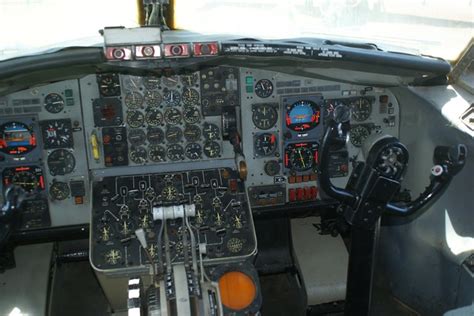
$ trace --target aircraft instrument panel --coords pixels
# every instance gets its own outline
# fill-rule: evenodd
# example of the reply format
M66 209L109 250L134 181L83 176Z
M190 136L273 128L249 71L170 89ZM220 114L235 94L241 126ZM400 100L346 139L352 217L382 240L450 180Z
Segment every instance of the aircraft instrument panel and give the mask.
M126 255L122 243L119 248L115 243L125 237L128 230L149 224L148 219L161 208L167 210L169 199L181 199L179 205L192 205L196 222L201 221L202 237L218 244L208 260L248 254L253 248L253 225L246 226L253 212L270 207L322 201L326 197L318 188L319 147L327 119L350 120L351 128L347 145L331 153L330 172L336 185L344 186L352 169L351 161L357 155L364 140L373 133L386 133L399 136L399 103L388 89L301 77L260 69L219 66L198 71L155 75L136 75L120 73L100 73L39 86L0 97L0 171L2 189L12 183L39 194L23 216L22 229L88 223L91 215L96 229L93 233L103 254L118 249L122 258L140 256L136 249ZM128 265L127 260L113 260L102 255L94 263L109 268L115 262ZM237 129L241 154L229 139L233 126ZM178 220L167 229L177 229L172 244L180 243ZM241 160L246 164L245 177L241 172ZM151 189L154 193L153 200L145 196ZM111 239L108 245L105 236Z

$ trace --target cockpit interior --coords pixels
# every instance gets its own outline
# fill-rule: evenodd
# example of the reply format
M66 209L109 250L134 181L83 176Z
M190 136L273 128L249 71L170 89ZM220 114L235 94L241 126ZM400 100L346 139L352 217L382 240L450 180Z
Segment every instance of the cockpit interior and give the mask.
M474 96L473 73L474 47L472 39L455 63L439 57L385 50L375 44L316 37L266 39L220 34L201 34L173 28L170 16L175 1L147 0L137 2L141 27L103 26L98 45L72 46L0 59L0 315L181 315L444 315L449 316L474 315L474 216L470 194L474 193ZM373 1L341 1L346 5Z

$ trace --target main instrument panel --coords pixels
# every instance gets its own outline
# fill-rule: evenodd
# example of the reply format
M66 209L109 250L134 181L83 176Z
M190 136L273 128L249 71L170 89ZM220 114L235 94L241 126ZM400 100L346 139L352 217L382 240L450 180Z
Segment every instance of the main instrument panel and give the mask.
M87 223L91 214L104 214L100 185L106 185L110 195L118 194L111 183L124 181L129 193L136 189L136 182L150 176L145 187L154 189L159 197L168 178L191 179L194 172L199 173L199 183L212 193L212 179L218 179L220 187L229 181L214 173L225 169L239 184L239 192L245 193L241 215L245 217L251 212L278 205L317 202L326 198L318 188L319 147L327 119L351 122L348 145L331 153L330 172L336 184L345 185L352 168L352 161L366 138L372 133L385 133L398 136L399 118L399 104L389 89L356 85L297 76L261 69L220 66L187 73L157 73L150 75L115 73L90 74L81 78L51 83L0 97L0 170L2 190L10 184L17 184L39 195L24 214L22 229ZM213 207L205 207L201 210L210 230L215 232ZM237 126L241 153L237 152L234 144L229 141L229 126ZM140 226L140 215L134 210L130 213L133 227ZM184 196L193 188L175 184L175 191ZM92 216L99 235L103 224ZM246 161L246 178L241 169L240 161ZM151 217L154 205L144 198L147 203ZM226 215L226 225L232 226L232 217ZM111 213L122 221L114 209L106 209ZM114 235L120 236L119 228L114 226Z

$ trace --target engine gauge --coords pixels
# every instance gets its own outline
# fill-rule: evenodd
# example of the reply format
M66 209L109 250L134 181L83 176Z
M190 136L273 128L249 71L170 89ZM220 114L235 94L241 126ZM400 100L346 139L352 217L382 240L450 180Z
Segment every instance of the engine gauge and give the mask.
M199 77L198 73L191 73L193 74L189 74L181 75L181 81L183 84L184 85L190 87L196 85L197 81L198 81Z
M349 136L351 142L354 146L359 147L363 144L370 134L370 130L366 127L362 125L356 125L358 126L353 126L350 131Z
M208 141L204 144L204 148L203 150L205 155L210 158L215 158L219 156L220 154L220 150L221 150L220 146L217 142L213 141Z
M286 107L286 118L285 116L286 125L288 128L297 132L303 132L312 129L318 125L320 121L321 113L320 106L315 103L315 102L307 100L302 100L294 103Z
M170 76L166 76L162 77L163 84L168 87L175 87L178 83L179 79L178 76L174 75Z
M158 144L163 142L164 140L164 133L162 129L158 128L148 128L147 135L147 139L150 144Z
M177 90L169 89L165 89L163 92L163 99L166 104L170 106L177 106L179 105L181 100L181 96L179 92Z
M148 155L146 150L143 146L139 146L131 149L129 156L130 160L136 164L142 164L146 162L147 160L147 155Z
M137 110L129 110L128 112L127 110L127 115L126 120L128 125L133 128L137 128L143 125L144 121L144 117L143 113Z
M297 171L305 171L311 169L313 165L314 160L313 155L313 153L310 148L300 146L302 147L295 147L290 154L289 159L289 161L291 165L291 169Z
M72 125L70 119L62 119L60 120L49 120L40 122L41 130L45 149L64 148L73 148L73 142Z
M181 113L178 109L174 108L170 108L166 110L164 114L164 118L165 120L168 124L177 125L181 123L182 117Z
M163 123L163 115L158 109L150 108L146 110L145 120L149 126L157 126Z
M64 109L65 103L63 98L59 94L55 93L50 93L45 97L44 101L45 109L50 113L51 113L55 114L60 112Z
M141 93L140 93L136 91L130 91L129 93L128 91L124 98L125 105L130 109L136 109L141 107L143 103L144 99Z
M106 253L105 253L104 257L106 262L111 265L116 265L121 259L122 261L122 255L120 250L116 249L111 249L111 250Z
M201 131L199 126L195 125L186 125L185 129L184 130L184 135L185 139L189 142L193 142L198 141L201 137Z
M164 147L159 145L154 145L149 147L149 157L151 161L156 162L162 162L166 161L166 151Z
M178 144L173 144L169 146L167 150L167 156L170 160L175 161L184 160L184 150L182 146Z
M142 83L142 78L138 76L127 76L126 78L122 77L122 81L125 88L131 90L135 90L135 91L140 89L143 82Z
M186 105L195 105L199 104L199 93L196 89L190 88L185 88L182 93L182 95L183 103Z
M210 123L205 123L203 127L203 134L206 140L215 140L220 139L220 130L218 126L214 124Z
M200 118L200 113L197 107L188 107L184 109L183 114L183 118L185 122L189 124L193 124L199 122Z
M278 114L276 110L273 106L266 104L261 104L253 106L252 111L252 121L256 127L263 130L267 130L273 127L277 122L278 118Z
M8 122L0 126L0 151L10 155L23 155L28 153L35 149L37 145L36 137L34 131L30 127L23 123L19 122Z
M154 76L150 77L145 77L143 81L144 86L149 90L157 90L159 87L161 82L159 77L155 77Z
M64 200L68 198L70 194L70 190L69 185L65 182L56 181L50 186L49 191L49 193L52 199L60 201L60 200Z
M200 144L196 143L191 143L186 146L185 151L186 157L187 157L192 160L196 160L201 158L202 154L202 148Z
M151 90L147 90L145 93L145 98L144 96L145 102L146 104L151 107L157 107L161 104L162 100L162 98L161 94L157 91Z
M134 146L138 146L144 144L146 137L145 132L141 129L131 129L128 134L128 139L131 145L132 144Z
M350 103L350 105L352 112L352 119L359 122L367 120L370 116L372 111L372 105L370 101L368 99L364 98L360 98Z
M100 94L105 97L115 96L119 96L121 92L120 85L119 76L116 74L103 74L101 75L97 75L97 80Z
M271 96L273 92L274 88L272 82L268 79L260 79L255 85L255 93L258 97L263 98L267 98Z
M267 156L272 155L275 151L277 147L277 138L275 134L269 133L262 133L264 134L260 134L255 137L254 146L255 152L257 156Z
M166 138L168 142L172 143L176 143L180 141L181 141L183 134L182 129L176 126L170 126L166 131Z
M61 175L65 175L73 172L76 163L74 155L70 152L64 149L57 149L50 153L47 159L47 164L50 172L52 176Z
M164 200L168 201L172 201L176 199L178 195L178 192L176 188L171 184L167 184L163 189L161 192L161 195Z

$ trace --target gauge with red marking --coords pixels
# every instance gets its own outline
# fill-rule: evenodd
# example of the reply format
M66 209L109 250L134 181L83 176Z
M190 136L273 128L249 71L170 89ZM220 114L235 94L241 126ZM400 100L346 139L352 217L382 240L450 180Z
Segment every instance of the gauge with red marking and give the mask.
M275 151L277 147L277 138L275 134L271 133L264 133L257 135L255 138L254 144L255 154L258 156L267 156L272 155Z
M319 161L319 155L318 150L319 144L314 142L306 142L302 143L290 144L286 147L284 161L286 168L299 172L309 170L313 168Z
M21 187L25 190L29 192L36 190L44 190L45 184L42 169L36 166L21 166L17 167L9 168L3 170L2 177L2 181L4 186L13 185L17 185Z
M35 134L32 129L27 125L23 123L19 122L8 122L0 126L0 151L10 155L17 155L15 156L26 154L32 151L37 146L37 142Z
M306 100L301 100L287 106L286 111L286 115L285 119L287 127L292 130L298 132L302 132L310 130L317 126L319 124L321 116L321 109L319 105L312 101Z

